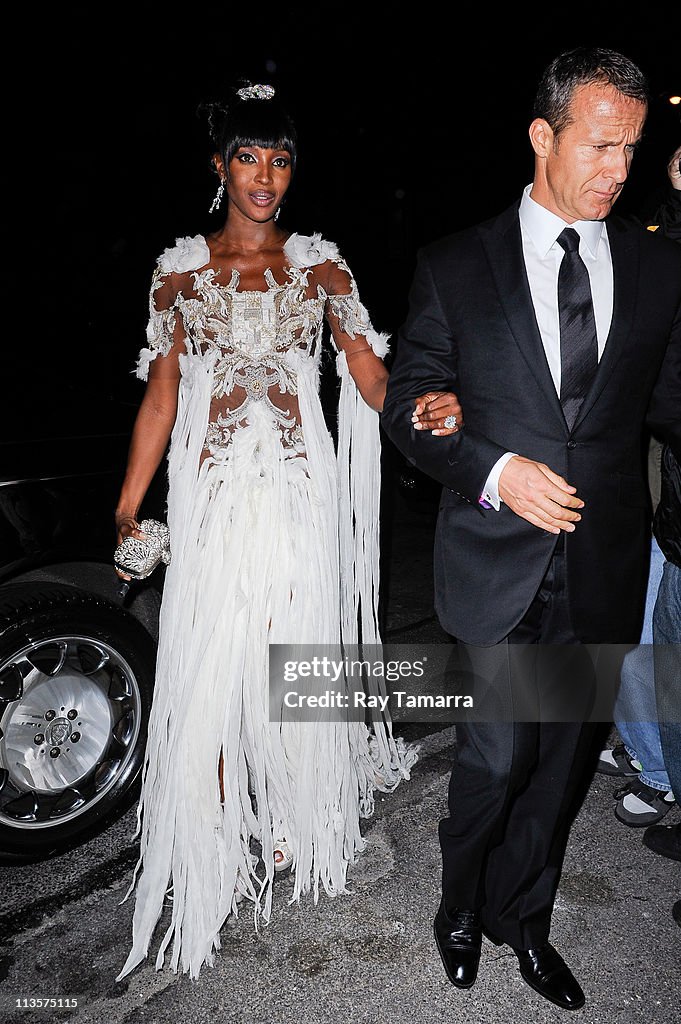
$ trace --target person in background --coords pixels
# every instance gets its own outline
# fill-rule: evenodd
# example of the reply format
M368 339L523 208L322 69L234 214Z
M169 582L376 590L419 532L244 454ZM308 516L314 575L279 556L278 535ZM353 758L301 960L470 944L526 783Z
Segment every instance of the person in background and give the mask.
M670 159L667 168L669 183L665 197L653 215L646 223L647 231L658 232L665 237L677 242L681 242L681 145L675 150Z
M655 392L649 413L649 423L653 431L667 442L662 455L661 495L654 522L655 535L666 559L653 613L653 631L656 699L663 757L672 788L677 794L681 794L681 359L677 353L675 363L664 380L665 392ZM681 823L670 825L650 825L643 834L643 842L653 852L676 861L681 861ZM677 241L681 241L681 146L670 163L670 174L673 190L665 209L665 232ZM681 898L671 907L674 920L681 926Z
M666 557L653 533L651 546L650 567L643 629L638 647L627 653L622 667L621 684L617 700L615 725L622 741L613 748L603 750L599 757L598 772L628 781L614 791L616 803L614 812L619 821L633 827L645 827L661 821L675 804L675 797L666 768L657 718L650 719L655 708L654 687L653 611ZM681 146L672 155L667 167L669 186L667 195L646 226L650 230L681 243ZM649 447L649 482L654 514L660 499L660 486L662 442L653 435Z
M677 793L681 793L681 445L677 436L676 443L664 446L662 460L662 494L655 518L655 532L666 559L653 613L655 687L660 738L664 762L672 788ZM648 827L643 836L643 843L656 854L681 862L681 822L668 826L656 824ZM681 897L673 905L672 912L677 924L681 925ZM681 409L681 385L677 397Z

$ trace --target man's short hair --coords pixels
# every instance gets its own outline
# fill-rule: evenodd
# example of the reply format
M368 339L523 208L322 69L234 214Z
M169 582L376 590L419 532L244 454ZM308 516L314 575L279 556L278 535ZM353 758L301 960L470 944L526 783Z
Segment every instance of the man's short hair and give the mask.
M640 68L631 60L618 52L608 49L580 47L559 54L545 69L535 96L533 117L545 119L556 137L571 123L570 109L574 92L578 86L597 83L611 85L624 95L647 104L649 95L647 80Z

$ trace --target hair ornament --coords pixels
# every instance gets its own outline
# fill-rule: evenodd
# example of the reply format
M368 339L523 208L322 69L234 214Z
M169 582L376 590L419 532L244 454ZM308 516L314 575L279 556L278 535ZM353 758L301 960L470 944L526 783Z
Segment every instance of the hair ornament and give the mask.
M237 90L237 96L243 100L255 99L268 100L272 98L275 94L275 90L273 86L266 84L252 84L241 88Z

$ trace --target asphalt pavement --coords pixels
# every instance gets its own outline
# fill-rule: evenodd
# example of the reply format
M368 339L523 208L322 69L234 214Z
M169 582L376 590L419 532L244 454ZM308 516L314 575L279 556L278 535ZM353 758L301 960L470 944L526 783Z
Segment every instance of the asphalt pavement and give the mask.
M440 1024L472 1022L479 1024L539 1024L572 1018L590 1024L669 1024L678 1017L680 930L671 917L671 905L681 894L680 864L655 855L642 845L641 832L620 824L613 816L612 781L596 774L572 829L553 919L552 941L570 963L587 996L586 1008L571 1015L546 1002L522 981L512 951L484 942L478 982L470 991L458 991L449 984L434 945L431 923L439 900L440 863L436 824L445 811L454 736L452 727L405 725L396 730L421 743L420 757L410 780L378 801L375 814L363 824L369 848L350 872L352 894L289 905L293 879L284 875L277 877L271 923L256 933L248 914L225 923L214 968L205 967L197 981L153 966L163 926L159 926L148 960L118 984L114 979L128 953L133 901L121 905L136 858L134 807L103 834L78 848L44 862L0 867L0 937L4 943L0 995L1 1021L76 1021L80 1024L134 1024L184 1021L235 1024ZM384 565L387 638L395 642L445 642L432 610L431 548L435 506L394 492L386 519ZM61 1000L62 1009L36 1009L38 999ZM665 820L679 821L681 814L676 806Z

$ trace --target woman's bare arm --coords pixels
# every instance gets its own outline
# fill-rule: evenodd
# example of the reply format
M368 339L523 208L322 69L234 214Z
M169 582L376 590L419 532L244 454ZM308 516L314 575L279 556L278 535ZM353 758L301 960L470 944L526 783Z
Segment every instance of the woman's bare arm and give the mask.
M116 523L119 544L127 535L142 536L136 528L137 513L167 448L177 412L179 377L179 366L172 353L169 357L156 359L151 365L148 384L133 429L126 472L116 510Z

